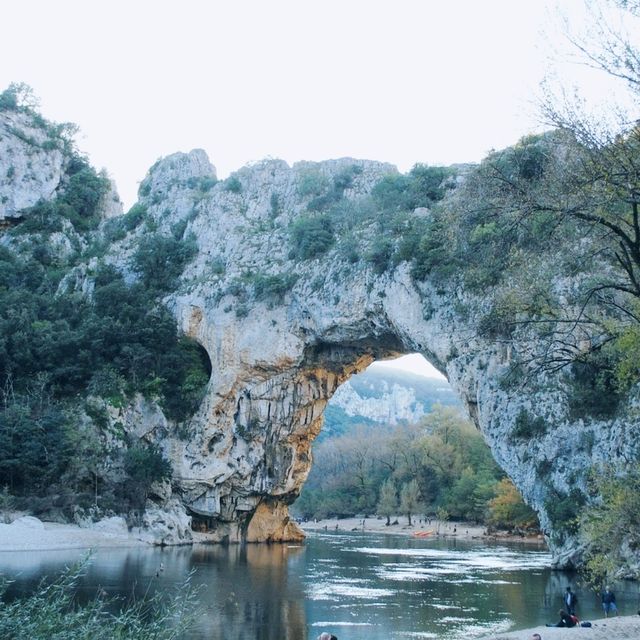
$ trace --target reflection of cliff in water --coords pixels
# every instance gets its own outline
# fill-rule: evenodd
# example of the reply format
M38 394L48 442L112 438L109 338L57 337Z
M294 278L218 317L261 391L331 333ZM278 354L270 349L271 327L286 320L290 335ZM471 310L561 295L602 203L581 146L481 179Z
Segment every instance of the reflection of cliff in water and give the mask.
M229 561L216 564L216 575L214 580L205 585L201 598L205 611L196 628L209 640L299 640L307 635L304 601L304 585L300 582L298 572L290 572L289 568L295 557L303 553L304 548L284 545L247 545L223 549L212 547L194 549L191 557L193 569L200 565L210 565L212 559L223 550Z

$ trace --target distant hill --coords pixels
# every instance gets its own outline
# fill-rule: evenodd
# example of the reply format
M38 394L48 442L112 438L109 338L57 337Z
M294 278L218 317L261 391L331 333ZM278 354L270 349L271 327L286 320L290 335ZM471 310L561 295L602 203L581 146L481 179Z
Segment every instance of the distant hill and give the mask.
M395 425L401 423L414 423L431 410L434 404L453 406L462 406L446 380L430 378L404 371L390 368L367 369L360 374L354 376L340 387L331 399L325 412L325 422L319 438L323 439L341 434L351 426L359 424L368 424Z

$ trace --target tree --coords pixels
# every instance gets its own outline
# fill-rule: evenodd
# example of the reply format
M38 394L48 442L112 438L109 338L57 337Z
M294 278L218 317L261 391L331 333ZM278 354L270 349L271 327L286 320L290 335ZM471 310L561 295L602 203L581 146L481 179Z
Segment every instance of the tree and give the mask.
M386 517L386 526L390 526L390 517L396 513L398 508L397 491L394 481L390 478L381 485L377 510L378 514Z
M420 509L420 492L418 484L416 480L412 480L409 482L404 484L401 489L400 496L400 508L401 512L406 514L409 526L412 526L412 514L414 514Z
M171 478L172 469L169 461L165 459L158 447L154 445L145 445L140 443L132 446L126 451L124 458L124 469L129 479L128 486L128 492L135 506L142 509L144 508L150 489L153 483Z
M487 521L495 527L514 528L512 527L525 528L537 527L537 517L534 511L524 503L521 495L511 480L504 478L497 484L495 497L489 501L488 506L489 515Z
M622 576L637 579L640 575L637 563L637 553L640 546L640 468L637 464L628 469L616 469L612 467L598 468L593 471L591 488L594 494L599 496L597 503L582 511L580 520L582 539L586 546L585 561L585 572L588 579L594 586L601 586L605 580Z

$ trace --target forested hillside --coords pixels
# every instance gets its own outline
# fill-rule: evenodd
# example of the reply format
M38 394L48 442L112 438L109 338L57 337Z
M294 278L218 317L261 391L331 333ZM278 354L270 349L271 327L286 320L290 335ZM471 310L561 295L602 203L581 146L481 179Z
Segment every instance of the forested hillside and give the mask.
M347 428L341 435L317 443L314 449L314 463L310 476L293 510L303 518L345 517L360 514L385 516L388 520L401 514L408 518L426 515L485 523L495 527L526 529L538 526L535 513L526 505L513 485L498 468L480 434L456 409L436 405L418 424L389 426L374 425Z
M0 486L4 487L4 504L59 518L71 518L77 507L94 509L95 514L143 508L151 483L171 476L171 469L156 445L131 437L113 416L139 396L160 404L169 419L179 422L194 413L208 378L208 361L196 344L178 336L176 323L160 300L172 285L193 247L177 233L168 239L154 235L152 227L133 257L137 278L133 282L102 258L110 243L144 221L144 208L135 205L128 214L106 219L112 199L117 199L106 176L96 171L73 145L74 127L49 123L35 110L33 94L26 86L14 85L0 95L0 136L6 145L2 160L8 182L18 184L2 199L5 206L0 242ZM16 209L13 194L31 182L25 198L36 199L34 182L41 179L36 162L48 163L52 153L58 163L59 177L51 167L52 192L47 200L42 197L30 206ZM92 273L91 290L77 288L77 273Z

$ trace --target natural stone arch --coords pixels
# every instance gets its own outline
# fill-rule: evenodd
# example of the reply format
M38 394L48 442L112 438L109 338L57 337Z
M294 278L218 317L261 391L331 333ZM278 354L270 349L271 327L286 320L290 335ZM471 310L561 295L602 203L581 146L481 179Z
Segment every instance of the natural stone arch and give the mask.
M481 293L414 278L408 261L378 269L368 260L353 261L340 236L318 253L300 255L292 245L291 228L312 209L307 183L342 185L332 196L347 205L361 202L382 177L396 171L391 165L347 159L317 163L300 163L291 168L281 161L266 161L240 170L229 185L222 183L205 192L197 186L216 176L203 151L175 155L157 163L143 182L143 202L158 233L173 233L178 223L197 240L198 252L183 273L180 289L165 298L183 332L197 340L210 355L212 373L205 398L197 414L181 432L162 441L174 467L173 489L189 512L208 520L212 539L233 541L286 540L300 535L288 518L286 506L295 498L309 471L311 442L321 427L322 411L337 386L376 358L418 352L444 373L490 447L495 458L539 515L559 564L569 563L577 547L570 535L555 536L547 508L548 501L586 483L587 470L596 462L640 458L637 420L620 417L606 423L584 422L570 417L566 390L557 379L543 376L519 387L504 386L505 374L509 371L513 342L502 341L480 327L488 310ZM342 226L364 253L376 245L376 223L355 216ZM545 416L552 428L526 438L514 436L519 415ZM429 216L428 209L415 209L413 216Z
M251 541L297 539L301 534L289 520L286 508L298 495L311 467L310 445L321 429L323 412L334 391L352 375L365 369L372 362L418 351L446 374L447 354L454 352L452 338L435 314L429 321L424 319L424 302L412 283L408 269L401 269L378 288L376 295L367 294L367 281L344 282L345 290L359 303L347 303L338 317L329 311L341 309L333 305L326 308L320 297L311 296L306 299L307 308L294 315L283 313L287 307L260 305L245 318L219 312L220 304L213 309L195 305L192 296L184 306L179 300L175 307L184 329L207 349L213 365L212 379L200 413L193 422L194 431L188 440L173 442L175 476L184 504L191 513L211 519L216 540ZM459 386L458 392L473 417L477 412L478 399Z

